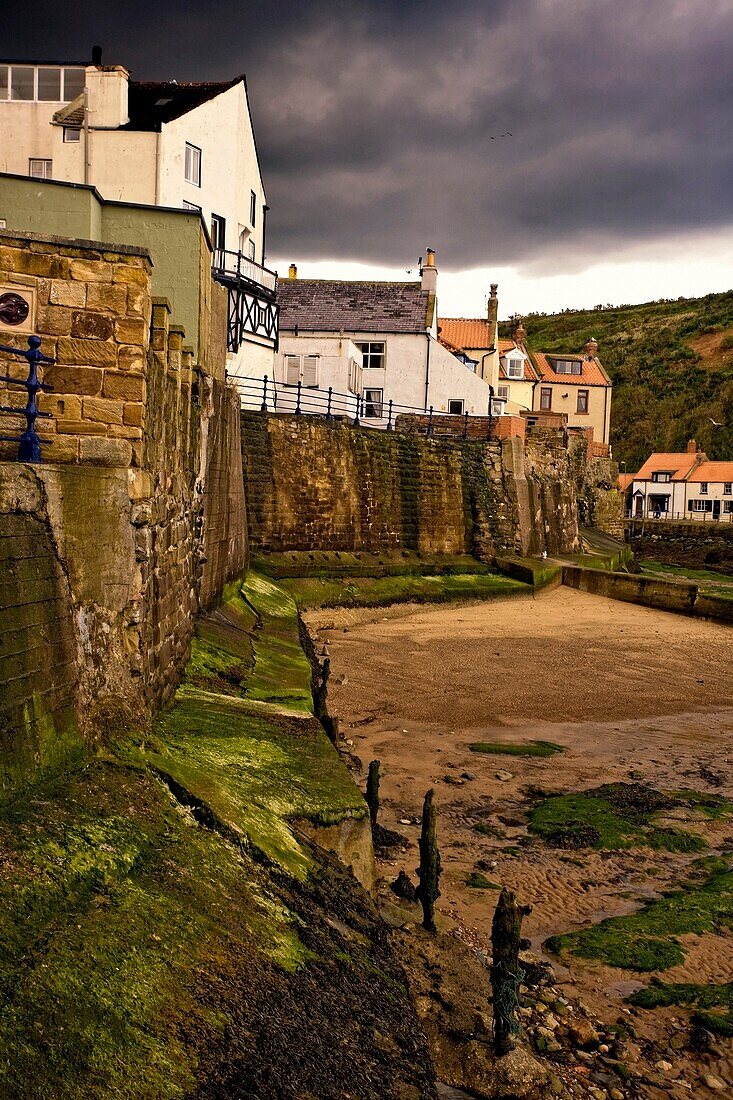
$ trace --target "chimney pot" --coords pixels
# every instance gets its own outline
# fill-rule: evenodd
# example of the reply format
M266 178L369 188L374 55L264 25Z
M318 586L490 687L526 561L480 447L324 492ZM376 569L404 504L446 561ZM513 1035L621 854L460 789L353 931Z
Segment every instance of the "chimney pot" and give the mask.
M694 454L698 453L698 447L697 443L695 439L690 439L687 444L687 448L686 449L687 453Z
M99 67L101 67L102 63L102 47L98 45L94 45L92 49L92 65Z
M498 284L492 283L490 286L490 293L488 302L487 313L488 325L495 326L498 322ZM495 332L492 337L495 341Z
M517 345L524 343L526 339L527 334L521 318L517 318L513 333L513 339Z
M289 280L297 280L297 267L295 263L291 263L288 272L288 276Z
M426 260L421 269L421 284L422 290L427 291L431 294L436 294L437 288L437 278L438 272L435 263L435 251L431 248L426 248Z
M598 343L594 337L592 337L586 342L585 349L588 358L594 358L597 356L598 348Z

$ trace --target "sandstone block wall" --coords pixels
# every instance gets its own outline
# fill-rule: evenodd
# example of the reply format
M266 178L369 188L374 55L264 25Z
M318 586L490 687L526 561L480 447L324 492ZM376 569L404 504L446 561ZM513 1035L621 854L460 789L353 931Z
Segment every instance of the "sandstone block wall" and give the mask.
M381 432L313 418L242 412L242 432L244 471L250 544L261 551L311 550L380 551L407 549L430 553L474 553L485 560L505 552L539 552L543 549L574 549L577 545L577 517L567 455L560 441L555 456L549 459L538 445L532 471L525 470L525 450L520 438L491 442Z
M636 521L625 521L631 547L640 558L663 563L685 565L733 574L733 524L721 522L705 522L695 521L679 522L657 521L644 518L644 522Z

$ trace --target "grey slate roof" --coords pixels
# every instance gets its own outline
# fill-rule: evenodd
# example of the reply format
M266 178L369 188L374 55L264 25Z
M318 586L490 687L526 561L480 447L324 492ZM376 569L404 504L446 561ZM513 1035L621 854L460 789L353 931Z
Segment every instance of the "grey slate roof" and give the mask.
M335 280L285 279L278 283L278 301L280 305L280 329L290 331L297 327L299 331L417 333L424 333L429 323L430 294L417 282L356 282Z

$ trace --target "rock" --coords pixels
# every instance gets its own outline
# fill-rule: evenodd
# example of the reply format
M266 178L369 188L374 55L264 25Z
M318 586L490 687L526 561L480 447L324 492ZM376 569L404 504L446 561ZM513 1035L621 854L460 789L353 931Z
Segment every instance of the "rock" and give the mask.
M552 1038L547 1041L546 1049L548 1053L556 1053L562 1051L562 1046L556 1039Z
M664 1072L666 1073L672 1070L673 1068L672 1064L664 1059L660 1059L660 1060L656 1062L655 1066L660 1072Z
M465 771L461 773L461 778L467 781L473 781L477 778L475 774L469 771Z
M474 1013L474 1024L473 1029L476 1036L491 1037L493 1030L493 1025L491 1016L486 1013L480 1012Z
M624 1095L620 1090L616 1088L612 1088L609 1094L612 1100L624 1100Z
M554 1031L558 1028L559 1024L557 1020L549 1013L545 1015L544 1021L544 1025L548 1028Z
M501 770L495 773L496 778L503 782L509 781L513 778L513 774L507 771Z
M725 1091L727 1087L725 1083L717 1076L711 1073L707 1073L703 1075L702 1080L706 1087L714 1091L719 1091L717 1092Z
M447 774L443 776L443 781L448 784L455 785L464 785L464 780L456 776Z
M416 888L404 870L401 870L395 880L389 885L392 892L402 899L411 902L415 902L417 898Z
M551 1075L549 1083L549 1087L552 1092L559 1095L564 1092L564 1085L560 1078Z
M474 1041L465 1046L462 1061L462 1075L461 1087L482 1096L509 1096L516 1100L545 1100L550 1073L524 1046L518 1045L505 1056L496 1059L490 1046Z
M669 1042L669 1047L673 1050L678 1051L684 1048L687 1040L685 1035L683 1033L679 1033L672 1036Z
M599 1041L599 1036L597 1031L589 1019L577 1016L568 1021L568 1029L573 1040L579 1047L584 1048L595 1047Z

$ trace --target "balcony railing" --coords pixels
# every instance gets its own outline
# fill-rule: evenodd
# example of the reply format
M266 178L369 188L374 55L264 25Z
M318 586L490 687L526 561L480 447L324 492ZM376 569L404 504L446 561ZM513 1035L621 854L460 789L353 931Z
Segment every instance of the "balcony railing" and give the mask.
M222 280L230 280L238 283L244 281L267 291L274 297L276 290L278 277L276 272L270 270L257 263L240 252L221 249L215 249L212 258L212 269L216 277Z

